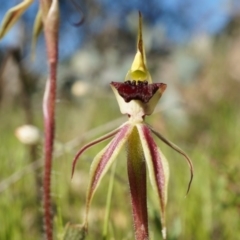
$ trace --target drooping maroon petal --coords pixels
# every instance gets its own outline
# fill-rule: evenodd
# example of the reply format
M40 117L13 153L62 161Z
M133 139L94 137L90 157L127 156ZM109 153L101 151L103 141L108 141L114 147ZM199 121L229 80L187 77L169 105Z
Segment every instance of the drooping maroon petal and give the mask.
M135 126L127 142L127 151L128 171L128 175L130 188L132 207L133 216L135 233L135 240L148 240L148 222L147 205L147 201L146 194L147 196L146 175L146 165L142 148L138 132Z
M99 138L87 144L80 149L74 158L72 165L72 178L73 176L76 164L80 156L84 151L93 146L105 140L107 140L107 139L112 137L116 134L117 134L120 129L123 125L122 126Z
M168 140L155 130L150 126L149 127L154 134L161 140L166 144L179 153L184 156L189 166L190 172L190 179L188 185L187 191L186 193L187 195L190 189L193 178L193 171L194 173L192 162L191 160L185 152L176 145Z
M119 153L122 147L125 143L130 135L133 128L133 124L126 124L122 126L122 127L115 136L112 140L94 159L91 166L90 173L90 182L88 187L86 205L86 211L85 224L87 228L87 221L88 213L92 198L103 177Z
M119 104L120 110L122 114L127 114L134 119L140 122L144 116L152 114L158 102L161 97L167 86L167 85L163 83L159 83L144 85L144 82L138 81L138 83L133 83L135 84L113 82L110 84L113 91Z
M143 103L147 103L149 101L159 88L162 88L163 85L167 85L163 83L158 83L148 84L148 82L146 81L130 81L130 80L122 83L118 82L112 82L111 85L113 85L117 90L120 96L124 98L125 102L129 102L132 100L139 100L143 102Z
M165 210L167 202L167 190L169 175L169 170L167 161L165 157L157 146L153 138L152 138L150 129L144 124L137 124L137 127L141 141L142 147L149 172L149 176L150 178L151 184L154 190L158 195L159 199L161 214L162 234L164 239L166 239L166 231L165 214Z

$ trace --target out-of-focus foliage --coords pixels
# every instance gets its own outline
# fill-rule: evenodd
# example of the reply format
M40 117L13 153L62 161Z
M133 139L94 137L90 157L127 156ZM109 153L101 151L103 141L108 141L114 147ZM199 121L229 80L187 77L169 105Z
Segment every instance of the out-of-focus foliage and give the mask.
M192 36L191 40L181 45L162 45L158 41L161 31L156 31L157 22L153 23L150 16L154 16L154 8L152 15L143 9L144 29L144 37L147 49L148 66L152 74L153 82L162 81L168 84L163 101L163 111L146 119L161 132L188 152L193 161L195 169L195 177L189 195L185 198L185 189L188 179L188 172L178 171L186 168L180 157L161 145L170 162L171 176L167 220L169 240L193 239L198 240L239 239L240 233L240 195L239 188L240 156L239 133L240 125L239 96L240 82L240 30L238 9L239 1L223 1L219 1L219 7L223 6L225 13L229 13L230 18L221 17L223 25L216 31L217 35L211 36L193 32L184 36ZM133 23L138 19L130 13L136 9L117 2L118 9L125 9L125 15L117 15L123 21L120 26L113 21L114 8L110 1L87 1L81 5L86 13L86 24L76 29L71 23L79 19L75 9L67 2L62 2L76 14L73 20L69 14L62 18L63 31L61 36L62 40L69 38L68 43L59 43L69 57L68 47L75 54L59 67L59 93L56 116L56 154L63 154L55 157L53 177L53 190L55 221L55 236L62 236L66 223L80 224L83 219L88 172L92 158L104 145L89 150L81 160L71 182L71 164L76 149L85 142L110 129L103 125L97 132L89 130L120 116L118 107L108 85L112 81L122 81L134 55L136 28ZM0 196L0 239L24 239L41 238L42 223L37 217L41 210L35 182L36 178L35 173L31 168L25 169L29 164L29 149L18 141L14 134L17 128L26 123L26 119L32 119L35 126L42 130L42 88L40 75L29 75L30 67L24 63L27 59L26 55L10 53L6 66L5 55L1 55L0 94ZM116 239L133 239L131 207L126 200L129 196L124 152L119 158L116 174L110 217L110 236ZM89 217L90 222L89 239L97 239L102 230L106 199L105 190L109 187L107 175L93 202ZM160 239L159 215L157 201L149 188L150 199L148 203L150 234L155 239ZM186 11L191 16L189 8L185 7L183 12L176 10L181 1L168 1L163 1L163 7L170 9L184 19L193 31L194 22L199 22L206 26L208 18L200 11L202 17L195 21L183 16ZM30 45L30 27L27 25L25 39L20 43L27 49L26 44ZM2 1L0 18L4 9L14 6L14 1ZM98 34L93 35L95 26L101 26L101 18L105 25ZM204 3L194 1L196 5L192 5L195 10L204 8ZM43 154L39 143L36 160ZM80 136L85 136L80 142L71 140ZM27 112L29 100L30 98L32 113ZM16 99L10 104L8 100L12 94ZM4 52L6 49L6 40L11 34L3 40ZM44 55L39 55L39 61L45 61ZM40 40L39 50L44 53ZM213 7L216 1L208 1ZM19 89L15 95L14 91L17 85ZM197 19L197 15L193 10L192 15ZM169 20L173 24L182 22ZM76 35L71 35L70 31L76 31ZM18 39L17 44L20 39L15 36L12 40ZM84 36L88 41L83 43ZM136 0L136 8L140 6ZM82 35L81 31L85 31L86 35ZM24 15L23 20L28 16Z
M210 1L178 0L164 1L152 0L148 1L148 4L140 0L128 1L124 2L118 1L104 0L74 1L68 1L60 0L61 16L59 53L61 61L68 58L79 48L91 38L101 34L109 34L109 30L120 31L128 33L135 32L136 27L132 18L132 14L140 10L143 14L145 21L154 31L151 47L154 50L168 46L169 42L177 44L188 42L194 35L199 34L213 35L219 33L229 22L240 8L238 0L218 0ZM21 19L4 39L0 43L1 51L7 47L22 47L24 57L29 54L30 50L29 44L25 44L31 37L33 24L38 7L38 1L34 1ZM40 73L47 67L44 63L45 55L42 50L44 46L43 39L40 38L36 51L37 58L35 63L25 59L27 65L32 67ZM18 1L5 1L1 0L0 22L9 8L15 6ZM80 28L73 25L77 23L82 16L83 11L85 22ZM79 11L79 7L81 8L82 12Z

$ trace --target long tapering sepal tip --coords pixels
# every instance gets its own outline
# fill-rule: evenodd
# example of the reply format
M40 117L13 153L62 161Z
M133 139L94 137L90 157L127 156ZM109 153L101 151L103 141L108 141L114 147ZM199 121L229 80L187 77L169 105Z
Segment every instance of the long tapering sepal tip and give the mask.
M187 195L190 190L190 189L192 182L194 174L193 175L194 170L193 165L191 160L185 152L176 145L170 141L168 140L164 137L158 132L152 128L152 127L148 125L152 132L161 140L166 144L177 152L181 154L183 157L184 155L184 157L187 162L189 166L190 174L190 179L189 181L187 190L186 195Z
M72 165L72 169L71 178L72 178L74 173L76 164L80 156L84 151L93 146L99 143L112 137L116 134L117 134L117 133L121 127L119 128L118 128L97 139L87 144L80 149L76 155L73 161Z

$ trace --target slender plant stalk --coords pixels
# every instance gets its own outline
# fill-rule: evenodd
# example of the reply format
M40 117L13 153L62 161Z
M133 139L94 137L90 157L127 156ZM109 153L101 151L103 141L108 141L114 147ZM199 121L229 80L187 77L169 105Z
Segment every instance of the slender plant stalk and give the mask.
M55 117L55 109L56 89L57 73L58 51L58 31L59 21L58 4L58 0L49 1L50 3L48 11L46 9L46 1L42 0L40 3L43 10L43 15L44 31L47 53L48 62L49 74L46 85L43 103L44 124L45 136L44 150L45 149L44 155L45 161L43 181L43 197L44 219L45 232L47 240L53 240L53 228L51 206L51 177L52 163L55 122L54 115Z
M116 161L113 165L110 177L110 180L108 190L107 196L106 209L104 221L102 237L103 240L106 240L108 235L108 226L110 214L111 202L113 189L115 173L116 165Z

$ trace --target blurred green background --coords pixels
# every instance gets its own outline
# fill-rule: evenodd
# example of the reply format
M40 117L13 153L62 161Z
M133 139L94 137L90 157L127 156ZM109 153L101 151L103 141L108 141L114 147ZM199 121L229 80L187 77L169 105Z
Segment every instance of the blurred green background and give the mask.
M160 50L150 48L157 30L148 23L144 25L143 34L146 44L148 66L154 82L165 82L168 86L154 114L145 120L156 129L187 152L194 163L194 177L190 193L185 197L189 176L188 167L183 158L158 140L156 140L170 163L170 178L167 214L168 239L193 240L240 239L240 187L239 183L240 167L240 145L239 141L240 117L240 17L236 13L221 31L214 35L197 33L183 43L166 45ZM137 28L137 12L128 17L131 33L106 25L100 33L89 39L69 57L59 64L59 84L56 108L56 128L55 153L52 176L52 190L55 239L62 239L68 226L69 239L82 239L73 236L79 228L74 224L82 224L90 165L93 158L106 143L102 143L85 152L79 161L73 179L71 179L71 165L75 154L83 144L115 128L127 120L127 116L121 116L118 105L109 85L110 81L122 81L134 58ZM8 52L1 55L0 68L0 221L0 239L24 239L42 239L41 179L42 175L43 131L42 100L46 75L29 70L21 59L21 50L10 47ZM117 160L117 167L112 198L109 227L109 239L129 240L134 238L129 191L127 180L125 151L122 151ZM94 197L89 217L89 233L86 239L101 239L104 218L106 210L106 200L110 174L107 174ZM157 198L149 184L148 197L149 223L151 239L161 239L160 219ZM18 141L18 128L25 124L32 124L40 130L40 141L35 145L29 146ZM30 44L27 40L23 44Z

